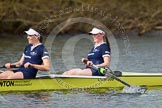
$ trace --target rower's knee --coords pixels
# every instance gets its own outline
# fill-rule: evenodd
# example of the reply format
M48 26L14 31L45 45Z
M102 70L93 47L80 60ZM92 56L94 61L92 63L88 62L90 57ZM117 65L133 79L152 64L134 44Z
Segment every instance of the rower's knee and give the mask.
M0 79L6 79L8 77L6 75L2 74L0 74Z
M80 75L81 71L81 69L71 69L71 70L64 72L63 75Z
M63 75L73 75L75 73L72 71L66 71L68 72L64 72Z
M12 76L7 76L6 79L13 79Z
M67 72L64 72L63 75L67 75Z
M71 71L67 71L62 74L64 75L71 75L73 73Z

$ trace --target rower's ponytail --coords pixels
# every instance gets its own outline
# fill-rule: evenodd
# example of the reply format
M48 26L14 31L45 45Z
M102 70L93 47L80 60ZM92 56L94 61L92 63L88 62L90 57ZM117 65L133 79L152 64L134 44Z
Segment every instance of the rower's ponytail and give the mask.
M44 42L43 41L43 37L41 35L39 38L40 43Z
M110 45L107 35L106 31L105 33L105 36L104 36L106 43L108 46L110 50L111 53L111 49Z

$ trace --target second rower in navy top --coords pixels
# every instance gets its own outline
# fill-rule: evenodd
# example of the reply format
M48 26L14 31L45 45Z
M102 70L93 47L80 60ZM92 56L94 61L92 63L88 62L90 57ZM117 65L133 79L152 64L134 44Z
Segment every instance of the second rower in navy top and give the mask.
M105 32L102 30L97 28L93 28L92 31L89 32L90 35L92 35L94 42L95 43L93 48L92 48L88 54L87 58L82 58L82 63L85 60L87 60L86 68L84 69L76 68L78 69L72 69L63 73L65 75L82 75L97 76L101 76L102 74L97 70L91 68L92 63L93 64L100 67L105 67L110 65L110 54L111 50L109 44L109 43L104 42L104 40Z

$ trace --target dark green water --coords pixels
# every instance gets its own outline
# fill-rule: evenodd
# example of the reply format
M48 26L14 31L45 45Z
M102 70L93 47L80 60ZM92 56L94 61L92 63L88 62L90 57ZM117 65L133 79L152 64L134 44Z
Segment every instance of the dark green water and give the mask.
M16 93L0 94L0 108L12 108L13 106L17 108L62 108L96 108L102 107L103 108L122 108L126 107L131 108L160 108L162 104L162 92L160 87L159 89L146 91L146 93L141 95L137 94L124 94L118 93L121 91L108 91L101 93L95 93L84 91L71 91L67 92L59 91L44 92L24 93ZM161 48L162 44L162 32L156 32L152 33L149 33L142 37L138 37L136 33L130 33L127 38L119 37L110 38L112 50L111 69L115 70L139 72L162 72L162 52ZM49 41L48 38L45 42L46 47L51 51L51 58L52 66L51 73L61 72L72 68L79 67L85 67L80 61L81 58L86 56L90 48L92 47L93 43L87 35L83 34L78 34L70 36L68 35L58 36L51 41L53 41L52 46L48 45ZM25 37L19 38L13 37L11 38L0 38L0 66L8 62L16 62L20 57L23 51L24 47L28 43ZM37 73L40 74L46 74L48 73L42 72Z

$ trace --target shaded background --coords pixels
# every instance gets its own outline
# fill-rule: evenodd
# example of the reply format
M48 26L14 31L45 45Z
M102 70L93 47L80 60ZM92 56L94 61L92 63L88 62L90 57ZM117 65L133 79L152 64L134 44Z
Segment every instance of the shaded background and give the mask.
M58 24L70 18L79 17L91 18L101 22L109 28L110 30L118 32L117 27L111 24L115 18L116 24L122 25L124 29L128 32L134 30L132 31L137 31L140 35L144 33L149 31L162 29L162 0L142 0L138 1L134 0L108 0L104 1L98 0L46 0L0 0L0 33L17 34L21 34L25 30L30 27L34 27L38 29L43 34L47 34ZM90 25L82 24L74 24L65 29L63 32L64 33L77 31L86 32L92 27Z

